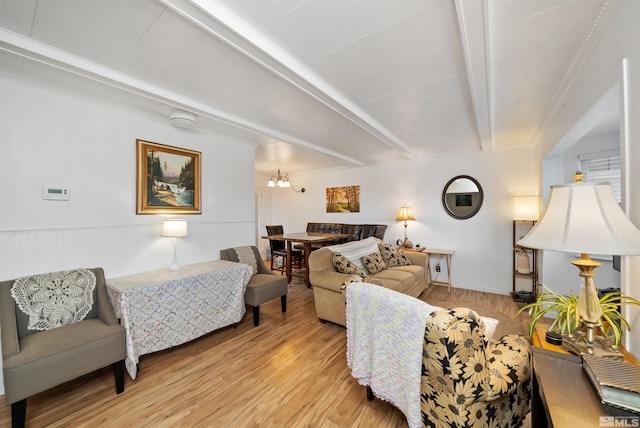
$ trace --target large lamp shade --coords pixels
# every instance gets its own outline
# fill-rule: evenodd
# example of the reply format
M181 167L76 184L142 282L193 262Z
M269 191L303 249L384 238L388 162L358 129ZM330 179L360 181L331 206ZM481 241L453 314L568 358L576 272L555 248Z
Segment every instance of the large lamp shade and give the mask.
M640 255L640 232L626 216L616 201L609 183L586 183L578 182L570 185L552 186L547 206L540 220L525 237L518 241L518 245L525 247L581 254L580 258L571 262L580 270L581 286L577 300L577 311L585 330L563 337L563 346L577 354L586 352L591 354L600 349L593 346L597 343L602 344L606 351L618 353L618 348L611 343L600 321L602 310L594 281L594 270L601 264L591 259L590 254L617 255ZM582 175L576 174L576 180L581 181Z
M609 183L575 183L573 184L552 186L547 206L540 220L525 237L518 241L518 245L530 248L567 252L612 255L640 255L640 232L626 216L615 199Z

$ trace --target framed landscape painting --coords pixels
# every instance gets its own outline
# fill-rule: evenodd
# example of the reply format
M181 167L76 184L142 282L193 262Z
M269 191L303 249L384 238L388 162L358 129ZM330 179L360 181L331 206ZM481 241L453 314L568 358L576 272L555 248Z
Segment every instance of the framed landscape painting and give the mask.
M159 144L137 139L137 193L136 214L201 214L201 152Z
M360 212L360 185L354 186L344 186L340 187L326 188L326 213L343 213Z

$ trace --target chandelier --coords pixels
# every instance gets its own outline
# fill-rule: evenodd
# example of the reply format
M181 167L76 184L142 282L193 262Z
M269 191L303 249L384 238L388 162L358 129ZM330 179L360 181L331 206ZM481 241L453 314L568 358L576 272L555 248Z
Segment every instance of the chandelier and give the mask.
M277 175L271 177L268 182L268 187L275 187L290 188L295 191L304 193L306 190L304 187L299 190L295 189L290 182L288 174L284 176L282 176L279 168L277 174Z

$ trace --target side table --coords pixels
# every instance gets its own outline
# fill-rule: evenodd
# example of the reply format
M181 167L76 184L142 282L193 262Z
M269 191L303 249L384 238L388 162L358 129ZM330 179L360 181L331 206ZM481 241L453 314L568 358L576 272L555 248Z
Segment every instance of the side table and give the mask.
M427 263L427 281L428 285L436 284L441 285L448 285L448 292L452 291L451 290L451 256L456 252L452 250L434 249L430 249L426 248L422 251L428 254ZM447 281L436 280L432 278L430 261L432 255L444 256L446 261L447 273Z
M568 353L560 346L552 345L545 342L546 325L537 326L532 338L534 345L533 349L532 398L532 427L542 427L546 426L558 428L579 426L583 428L609 426L604 423L612 420L606 417L613 418L612 423L628 424L614 426L639 426L632 423L640 424L640 415L602 404L595 390L582 369L580 356ZM627 361L637 364L636 360L622 348L622 353Z
M402 246L399 248L403 251L416 252L423 252L425 249L425 247L406 247Z

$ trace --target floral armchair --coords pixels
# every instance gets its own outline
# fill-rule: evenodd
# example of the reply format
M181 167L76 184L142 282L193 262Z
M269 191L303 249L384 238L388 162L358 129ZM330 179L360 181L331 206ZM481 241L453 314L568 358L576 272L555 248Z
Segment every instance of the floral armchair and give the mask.
M464 307L434 311L427 319L423 348L421 387L421 402L422 424L426 427L519 427L530 409L530 382L531 370L530 341L521 335L506 335L495 342L487 342L484 333L485 329L478 314Z
M530 409L531 346L527 337L516 335L506 335L494 342L490 340L497 321L488 317L483 317L468 308L443 309L407 295L373 284L358 282L349 285L346 290L347 364L358 383L367 387L367 397L371 400L374 396L389 402L404 413L410 428L429 427L479 428L492 427L519 427Z

